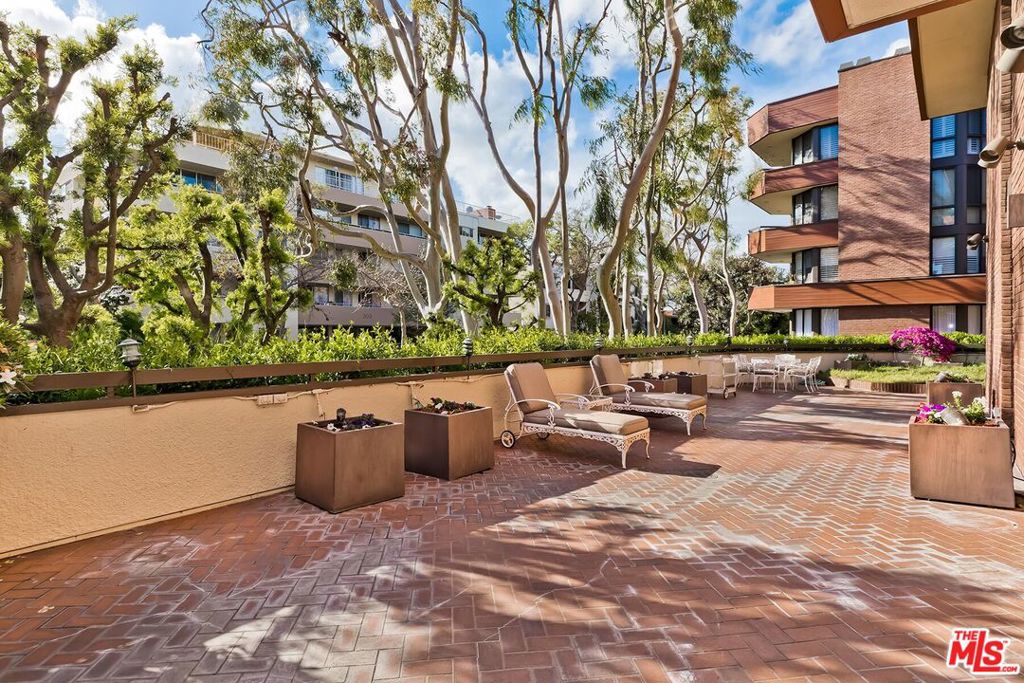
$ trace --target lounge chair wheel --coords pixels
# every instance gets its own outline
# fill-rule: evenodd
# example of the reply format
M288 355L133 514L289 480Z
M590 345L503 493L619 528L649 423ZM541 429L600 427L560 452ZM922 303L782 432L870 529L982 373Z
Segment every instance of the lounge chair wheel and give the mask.
M547 433L539 433L538 435L541 441L542 440L547 440L551 434Z
M500 441L503 446L507 448L511 448L514 446L516 439L515 435L509 430L504 430L500 436Z

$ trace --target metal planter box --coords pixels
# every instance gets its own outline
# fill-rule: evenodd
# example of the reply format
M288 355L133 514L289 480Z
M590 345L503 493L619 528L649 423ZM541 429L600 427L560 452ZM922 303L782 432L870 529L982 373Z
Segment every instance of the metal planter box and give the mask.
M405 414L406 423L405 440L405 470L447 480L453 480L490 469L494 466L494 446L492 410L488 406L474 410L446 415L417 410L407 410Z
M404 496L405 490L403 425L398 423L357 430L332 432L316 423L298 424L295 492L297 497L329 512L335 513Z
M706 396L708 392L708 380L707 375L702 374L686 375L677 374L676 377L678 393L695 395L700 396Z
M940 404L945 405L952 402L952 393L957 390L963 394L961 399L964 406L969 405L976 397L985 398L985 385L981 383L971 382L927 382L927 403L932 404Z
M914 422L912 417L909 429L910 482L912 496L917 498L1013 509L1015 504L1010 451L1010 431L1004 423L994 426L954 426Z
M652 379L637 378L635 379L630 379L628 383L632 387L638 392L643 392L648 390L646 386L645 382L653 385L648 391L662 393L676 393L677 389L677 378Z

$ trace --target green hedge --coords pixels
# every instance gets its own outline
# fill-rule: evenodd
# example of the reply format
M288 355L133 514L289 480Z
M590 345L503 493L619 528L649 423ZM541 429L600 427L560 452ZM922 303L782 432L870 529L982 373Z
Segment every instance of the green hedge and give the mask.
M935 379L938 374L943 371L962 376L972 381L979 382L985 382L986 367L985 363L975 365L954 366L946 365L922 366L907 367L903 366L876 366L871 368L852 370L844 370L834 369L830 371L831 376L847 379L862 380L878 383L924 383Z

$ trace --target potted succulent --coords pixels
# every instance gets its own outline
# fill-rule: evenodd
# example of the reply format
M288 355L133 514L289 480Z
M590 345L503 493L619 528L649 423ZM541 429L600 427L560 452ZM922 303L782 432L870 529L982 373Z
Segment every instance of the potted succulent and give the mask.
M702 396L706 396L708 392L708 375L681 371L680 372L672 373L676 380L677 387L676 392L683 394L688 394Z
M657 375L650 373L645 373L641 378L632 378L628 381L629 385L639 392L648 391L663 393L675 393L677 390L677 381L675 376L671 373L664 373Z
M490 469L494 464L494 442L492 409L470 403L460 403L432 397L427 404L417 403L416 407L406 411L405 452L405 470L448 480L453 480Z
M334 420L298 424L295 492L297 497L330 512L335 513L403 496L405 488L404 473L404 445L402 424L380 420L369 414L348 418L344 409L339 409Z
M965 377L951 372L940 372L933 381L927 382L927 403L934 405L945 405L953 402L953 392L960 392L961 400L967 402L972 402L977 398L984 398L985 394L984 384L972 381Z
M978 398L965 405L959 392L953 392L950 404L922 404L909 425L909 445L911 493L915 498L946 501L1012 509L1015 503L1009 429L1001 420L989 416L984 399Z

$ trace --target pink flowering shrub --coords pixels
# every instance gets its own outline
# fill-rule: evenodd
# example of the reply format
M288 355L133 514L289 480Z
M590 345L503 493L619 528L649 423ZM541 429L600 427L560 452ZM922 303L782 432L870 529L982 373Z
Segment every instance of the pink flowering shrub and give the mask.
M923 360L927 358L939 362L945 362L949 360L957 348L954 342L937 332L928 328L920 327L910 327L895 330L890 337L890 343L895 347L912 353Z

